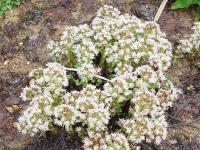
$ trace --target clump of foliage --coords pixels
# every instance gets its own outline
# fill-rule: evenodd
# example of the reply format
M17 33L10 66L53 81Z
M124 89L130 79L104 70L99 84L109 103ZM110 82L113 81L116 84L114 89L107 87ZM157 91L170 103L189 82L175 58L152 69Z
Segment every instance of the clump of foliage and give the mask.
M198 21L200 18L200 0L176 0L172 5L172 9L175 9L188 8L193 5L197 5L196 18Z
M12 7L17 6L20 4L21 0L1 0L0 3L0 15L3 15L6 11L11 9Z
M172 102L177 98L177 90L171 81L166 77L164 72L170 67L172 56L172 48L164 33L160 31L158 24L154 22L144 22L134 16L127 14L122 14L116 9L111 6L105 6L100 9L90 25L85 24L77 26L66 27L60 41L52 41L48 44L48 48L52 57L55 62L47 64L47 68L40 68L32 71L29 75L32 79L29 86L22 91L21 96L24 101L30 101L30 104L23 114L18 120L17 127L22 133L34 136L39 135L43 132L48 131L52 131L57 127L64 127L68 133L72 133L76 132L82 139L84 144L84 149L89 150L100 149L104 150L111 149L118 149L122 150L137 149L138 144L145 142L159 144L167 135L167 123L165 119L165 111L172 106Z

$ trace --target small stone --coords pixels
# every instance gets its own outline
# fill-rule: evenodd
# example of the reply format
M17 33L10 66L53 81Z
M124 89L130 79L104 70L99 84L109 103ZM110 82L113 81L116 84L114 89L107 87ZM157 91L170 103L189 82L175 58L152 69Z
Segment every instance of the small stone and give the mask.
M23 42L20 42L19 45L22 46L23 44Z
M16 129L17 125L17 122L14 122L13 124L13 128L14 126Z
M199 69L200 67L200 62L197 62L196 65Z
M178 13L176 12L173 13L174 17L178 17Z
M8 66L9 60L6 60L4 63L5 67L7 64Z
M13 106L6 107L6 110L11 113L14 113L20 110L21 110L22 106L23 105L11 105Z
M10 106L5 108L7 109L6 110L11 113L13 113L14 112L12 107Z
M177 144L178 143L176 139L171 139L173 140L169 140L169 143L173 145Z

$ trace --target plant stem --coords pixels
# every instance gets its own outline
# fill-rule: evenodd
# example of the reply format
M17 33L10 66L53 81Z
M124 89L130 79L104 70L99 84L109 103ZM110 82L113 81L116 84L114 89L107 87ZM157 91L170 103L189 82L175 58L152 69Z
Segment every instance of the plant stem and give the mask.
M103 49L101 50L101 54L100 63L99 64L100 68L103 68L104 67L105 59L105 49Z
M98 75L93 75L96 77L100 79L102 79L106 81L110 82L112 81L102 76ZM73 71L77 72L78 70L79 69L71 68L65 68L70 71Z
M160 17L163 10L165 6L168 1L169 0L163 0L158 10L154 19L155 22L157 22Z

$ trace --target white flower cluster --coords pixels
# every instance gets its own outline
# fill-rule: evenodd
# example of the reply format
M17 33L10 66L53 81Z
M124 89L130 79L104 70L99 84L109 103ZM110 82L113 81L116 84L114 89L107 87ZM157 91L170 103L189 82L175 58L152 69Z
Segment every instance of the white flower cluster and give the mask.
M186 53L190 53L196 50L199 50L200 48L200 22L196 22L192 28L193 32L190 36L190 37L186 39L180 40L180 44L177 48L179 51L180 49L180 52Z
M97 48L95 47L93 39L95 31L94 33L93 29L92 31L88 25L84 24L85 25L80 25L77 27L74 26L70 27L66 27L60 42L58 42L50 41L47 48L51 51L51 55L55 60L60 61L64 58L66 57L67 59L67 66L70 67L74 67L79 69L78 72L80 78L85 78L89 79L94 77L94 75L98 74L100 71L98 67L97 69L93 63L94 58L98 55L99 52Z
M113 115L118 112L120 112L122 111L121 106L122 105L126 103L126 101L130 100L133 95L133 91L135 84L136 77L135 77L131 74L127 74L129 73L116 77L111 80L111 83L107 83L104 85L104 89L103 91L107 96L108 97L104 100L110 105L110 111L112 114Z
M164 71L170 66L172 54L171 49L171 44L166 38L165 34L161 32L159 26L154 22L144 22L134 16L131 16L127 14L123 15L116 9L111 6L105 6L100 9L90 25L83 25L67 27L64 32L60 42L50 41L48 48L51 52L51 56L61 63L49 63L45 69L38 69L31 72L29 77L33 78L30 82L30 86L25 88L21 95L24 101L29 100L30 106L19 119L18 124L18 129L25 133L29 133L32 135L53 129L55 125L65 128L67 132L76 132L83 138L84 148L87 150L122 150L137 149L137 144L144 141L159 144L167 136L167 124L164 113L167 108L172 106L172 102L177 98L177 90L172 83L165 76ZM87 82L79 91L75 88L68 91L68 84L67 74L71 74L65 70L77 71L80 79L90 81L95 77L101 79L108 77L107 82L99 86L95 86L95 82ZM62 64L68 68L59 65ZM113 131L113 127L117 128Z
M45 114L41 109L34 105L31 105L33 106L27 108L25 112L24 110L23 116L21 116L18 120L17 126L18 130L20 130L23 134L27 134L28 133L32 135L33 136L38 133L39 133L50 130L50 129L52 125L52 119Z
M121 70L127 68L127 71L130 71L130 65L133 64L137 65L143 63L148 63L153 66L165 70L170 66L172 53L171 50L171 46L170 42L166 39L166 35L160 31L159 25L154 22L143 22L134 16L131 16L127 14L121 16L118 10L112 8L112 6L107 6L101 9L100 9L98 13L96 18L92 22L92 27L97 33L95 37L96 43L102 47L105 47L104 54L108 63L113 63L113 62L117 64L117 68L115 70L116 74L121 74L125 72L125 70ZM102 53L102 51L99 52Z
M67 122L67 126L64 127L68 129L68 125L72 125L73 125L75 121L77 123L82 125L78 128L84 127L86 128L88 133L98 132L105 131L107 130L107 126L109 122L110 117L109 112L109 108L106 103L104 103L105 96L101 90L97 89L96 88L96 87L90 84L87 85L87 86L80 91L73 91L70 93L66 93L64 97L64 102L65 107L69 107L72 108L71 113L70 113L72 117L71 116L69 120L69 115L65 115L63 114L66 109L61 110L55 112L57 113L59 112L62 116L64 120L71 121L71 124L68 124L68 122ZM55 115L59 117L59 114ZM59 105L56 109L58 109ZM61 122L60 124L57 125L61 125Z
M160 144L161 140L165 139L167 134L166 126L167 128L167 123L165 120L164 115L160 115L162 116L157 116L154 118L150 119L146 117L137 117L130 119L121 119L119 122L119 123L122 127L123 133L124 131L127 138L127 139L136 144L140 143L145 140L146 142L150 142L155 141L156 144Z
M136 68L135 72L133 74L137 76L136 83L135 81L136 88L135 92L148 91L156 96L159 100L159 104L164 110L172 106L172 102L176 99L177 99L177 95L180 91L174 87L173 83L165 77L164 73L160 70L154 71L153 68L147 65L143 65L143 66Z
M132 66L137 66L143 63L147 63L152 66L157 68L160 70L166 70L170 66L172 54L170 42L166 39L166 35L160 31L159 25L154 22L143 22L139 19L134 16L131 16L127 14L121 16L119 11L111 6L105 6L98 11L96 16L93 20L90 26L85 24L83 25L67 27L64 32L60 42L49 42L48 48L51 52L51 56L55 59L60 60L66 57L67 67L73 67L78 69L78 73L81 78L86 78L90 81L95 75L99 75L101 71L97 66L101 67L101 69L108 67L118 75L119 75L125 72L132 72L133 68ZM99 58L99 62L94 65L95 58Z
M52 118L50 117L53 113L54 111L54 107L58 105L62 100L65 92L64 87L68 86L68 81L65 67L64 67L57 63L48 63L46 68L44 69L40 68L32 71L29 75L32 79L33 78L30 82L30 86L23 89L22 93L21 94L21 98L25 101L29 100L30 101L30 106L24 111L23 115L19 118L18 123L17 125L18 129L22 131L22 133L29 133L33 136L38 133L43 132L51 129L52 127Z
M159 71L154 71L148 64L143 66L139 67L131 74L126 73L112 79L110 83L106 83L104 86L104 91L109 99L108 101L110 106L110 112L112 117L117 113L122 112L123 107L128 100L130 103L129 108L123 108L128 110L127 119L123 118L118 122L120 127L122 131L126 136L127 140L137 144L143 141L150 142L154 142L159 145L161 141L166 138L167 132L167 123L165 119L164 111L172 106L172 102L177 98L177 94L178 92L171 82L164 77L164 74Z
M104 135L97 133L96 134L92 134L87 138L84 139L84 149L87 150L129 150L130 148L129 144L126 138L123 134L117 133L110 133L112 134L105 133L105 135Z

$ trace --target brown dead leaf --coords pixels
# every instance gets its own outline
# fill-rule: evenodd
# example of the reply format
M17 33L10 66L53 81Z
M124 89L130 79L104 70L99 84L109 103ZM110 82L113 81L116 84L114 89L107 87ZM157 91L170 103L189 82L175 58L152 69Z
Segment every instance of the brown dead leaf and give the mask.
M22 107L22 105L12 105L8 107L6 107L6 110L11 113L14 113L20 111Z

